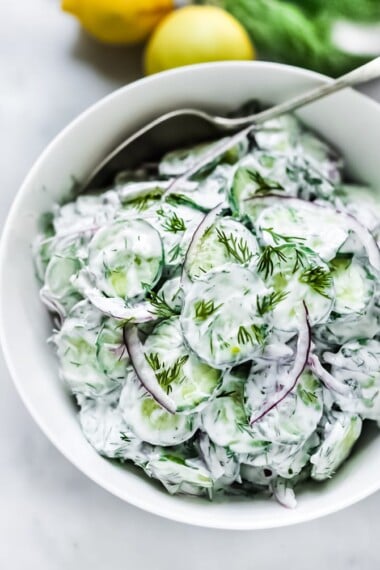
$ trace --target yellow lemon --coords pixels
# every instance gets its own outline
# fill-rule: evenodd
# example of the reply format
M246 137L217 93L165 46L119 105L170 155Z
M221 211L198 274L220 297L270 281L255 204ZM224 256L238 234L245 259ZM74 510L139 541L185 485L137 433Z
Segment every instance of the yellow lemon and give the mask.
M174 9L174 0L62 0L62 9L73 14L79 19L84 29L100 41L115 44L128 44L137 43L146 39L162 18Z
M180 66L205 62L225 60L249 60L254 58L255 54L254 48L246 31L236 19L221 8L210 6L188 6L177 10L166 16L158 26L151 37L145 53L145 69L148 74L154 73Z

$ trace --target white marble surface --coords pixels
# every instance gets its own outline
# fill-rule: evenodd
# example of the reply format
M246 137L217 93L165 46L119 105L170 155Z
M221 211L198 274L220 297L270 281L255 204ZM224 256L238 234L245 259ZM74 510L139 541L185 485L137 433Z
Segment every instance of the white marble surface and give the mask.
M272 570L283 566L298 570L323 568L372 570L379 567L380 493L341 513L297 527L270 531L239 533L204 530L173 523L142 512L113 497L88 480L59 454L34 424L17 396L0 355L0 568L16 570L120 569L143 570L150 568L166 570L174 565L182 570L193 569L223 570L238 566L240 570ZM10 204L24 175L44 146L65 124L87 106L115 88L138 77L140 72L139 48L131 50L102 48L80 34L73 20L59 13L58 0L0 0L0 167L1 184L0 203L0 225L4 219ZM371 94L380 101L380 83L371 89Z

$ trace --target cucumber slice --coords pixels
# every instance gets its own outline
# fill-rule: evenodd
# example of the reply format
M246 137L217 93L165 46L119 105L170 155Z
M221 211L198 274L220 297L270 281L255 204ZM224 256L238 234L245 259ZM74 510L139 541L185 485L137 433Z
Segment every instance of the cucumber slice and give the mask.
M82 296L71 282L77 276L86 260L88 253L88 244L89 238L85 235L75 236L55 236L47 246L48 250L47 255L51 257L45 269L44 280L44 285L41 291L41 295L42 299L51 301L52 305L57 304L61 307L64 317L76 303L82 299Z
M310 461L313 466L311 472L311 477L316 480L320 481L330 478L351 453L352 448L359 437L361 433L362 425L362 421L359 416L348 413L334 411L326 421L323 430L323 441L315 453L311 456Z
M240 482L240 465L237 456L225 448L217 445L210 440L206 433L201 433L198 438L198 447L200 455L205 463L215 481L216 486L220 488L226 485L230 485L235 481Z
M333 259L347 238L349 233L338 214L334 211L326 209L322 211L318 208L310 208L310 203L305 202L305 206L298 204L297 208L281 203L272 206L261 211L256 221L256 225L265 244L274 246L292 241L302 241L303 245L315 251L323 259L327 261Z
M196 354L190 352L185 345L178 317L174 317L158 324L146 340L144 347L145 357L153 369L159 382L175 403L178 412L199 411L214 394L221 384L222 378L221 372L200 361Z
M177 266L183 262L186 251L196 228L204 217L200 211L185 205L178 205L167 203L160 203L146 212L143 218L153 226L157 230L161 237L164 250L165 265L170 266Z
M257 313L257 298L268 291L262 281L249 270L236 265L227 270L210 272L205 276L204 280L198 280L190 286L186 296L181 319L182 330L187 343L194 352L203 360L214 367L223 369L251 359L261 352L267 336L267 325L264 318Z
M161 276L163 263L163 248L159 233L148 223L142 220L126 220L124 221L117 221L97 232L90 243L89 250L89 271L93 274L97 288L107 297L128 300L144 296L147 288L153 288Z
M380 215L380 206L377 192L372 188L355 184L341 184L336 190L336 201L338 205L343 204L346 210L352 214L367 228L373 232L378 232Z
M232 263L251 267L255 264L258 247L256 239L250 231L241 223L228 217L224 217L217 220L213 225L206 229L202 237L198 240L195 248L188 252L184 268L191 280L202 278L207 273L211 270L217 268L221 268Z
M345 315L352 319L353 313L360 314L364 314L371 302L374 292L376 282L374 277L367 268L363 267L357 260L350 257L338 257L331 262L335 294L334 306L333 310L340 315Z
M54 335L53 340L57 348L57 354L60 361L60 374L62 378L74 394L90 397L100 397L116 390L124 383L126 375L125 371L128 358L123 341L122 330L113 319L107 319L86 301L77 304L64 322L60 331Z
M133 372L129 372L128 379L122 391L120 398L120 408L125 422L137 437L144 441L155 445L170 446L182 443L190 439L194 434L198 427L198 423L199 419L197 414L172 414L163 409L145 390L140 383Z
M229 200L232 210L239 214L244 213L245 209L244 201L256 195L260 195L270 193L285 192L295 196L297 195L297 186L291 184L286 174L287 158L279 156L268 155L264 153L255 152L244 158L235 172L229 195Z
M118 195L113 189L100 195L90 195L80 196L73 202L55 208L53 224L56 234L61 235L66 235L81 234L91 231L93 232L112 221L120 208L120 203Z
M197 495L210 494L214 484L211 474L202 460L198 458L187 458L178 452L168 453L163 450L157 450L145 467L145 472L151 477L158 479L164 486L170 494L184 494Z
M140 441L128 428L122 417L120 410L107 400L102 399L97 401L91 400L85 400L80 410L79 417L81 427L86 438L95 450L105 457L123 460L132 460L137 464L142 466L146 464L151 450L149 445Z
M227 448L236 453L245 454L252 456L256 456L267 453L271 443L265 439L255 438L254 433L249 425L249 421L244 406L242 392L242 386L228 395L219 396L209 404L202 414L202 426L213 443L219 446Z
M190 169L209 152L224 141L227 141L227 138L208 143L204 143L167 153L163 158L159 165L159 173L163 176L180 176ZM214 167L221 162L225 162L231 164L235 163L242 156L246 153L248 146L248 141L245 139L214 160L211 164L206 167L207 170Z
M288 152L294 147L299 137L302 128L300 123L294 115L287 114L263 123L263 128L255 133L255 139L259 148L279 152Z
M364 339L355 341L348 342L341 347L338 352L334 354L329 352L323 353L323 360L331 365L331 373L338 381L346 384L350 389L347 395L334 394L334 399L342 411L360 415L360 417L380 421L380 342L374 339L372 340Z
M302 317L302 303L305 302L308 310L309 321L311 325L327 321L333 307L334 292L332 275L328 266L314 251L302 245L302 241L276 246L269 245L262 249L257 266L261 276L265 279L267 286L271 288L272 292L267 298L268 302L273 299L272 317L274 326L279 330L286 331L293 331L298 330Z
M322 385L310 371L305 371L298 380L296 387L287 397L261 419L252 426L252 432L256 438L268 441L274 444L294 445L301 446L306 442L315 430L322 416L323 406ZM275 369L271 366L263 369L261 373L255 372L248 380L245 386L246 409L250 416L254 416L261 407L263 399L267 398L268 391L277 391L277 383L281 383L281 369Z

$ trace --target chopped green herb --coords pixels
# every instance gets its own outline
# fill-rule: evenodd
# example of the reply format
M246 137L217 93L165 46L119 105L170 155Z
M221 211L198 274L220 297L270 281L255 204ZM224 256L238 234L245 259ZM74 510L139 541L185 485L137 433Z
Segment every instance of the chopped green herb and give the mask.
M284 291L278 292L273 292L267 295L261 296L263 297L258 297L256 302L257 306L257 311L261 316L268 312L273 311L277 305L287 297L288 292Z
M259 259L257 268L260 273L264 273L264 278L266 279L273 274L275 261L279 261L286 262L286 257L282 250L282 246L273 246L269 245L264 247Z
M159 294L153 291L149 291L147 297L151 304L154 310L154 314L162 318L169 318L174 315L178 313L169 305L165 297L164 293Z
M256 170L251 169L247 168L247 173L249 177L257 186L255 191L255 195L265 195L270 193L274 191L284 191L284 187L276 181L264 177Z
M179 217L176 212L171 213L173 214L167 216L163 215L164 221L161 225L165 231L175 233L182 232L186 230L186 225L184 219Z
M324 297L329 298L328 292L331 286L332 282L332 276L329 270L322 268L324 267L317 266L315 267L311 267L307 269L300 275L299 280L300 282L308 285L316 292Z
M239 327L237 338L239 344L263 344L264 340L264 333L262 327L253 324L248 327L242 326Z
M294 242L301 242L305 241L305 238L300 237L296 236L288 236L280 234L274 231L273 228L261 228L261 231L267 233L272 237L273 241L276 245L283 243L288 244Z
M223 305L221 304L217 306L216 307L214 301L211 300L207 302L203 300L199 301L197 301L194 306L195 308L195 318L202 321L205 320L210 316L218 309Z
M157 353L150 353L149 355L145 355L146 360L153 370L161 387L169 394L172 390L172 383L179 379L183 366L189 358L188 354L178 358L171 367L165 368L161 362Z
M247 241L242 238L238 239L231 234L227 235L224 231L217 229L218 240L225 248L228 254L241 264L245 264L252 260L253 254L250 250Z

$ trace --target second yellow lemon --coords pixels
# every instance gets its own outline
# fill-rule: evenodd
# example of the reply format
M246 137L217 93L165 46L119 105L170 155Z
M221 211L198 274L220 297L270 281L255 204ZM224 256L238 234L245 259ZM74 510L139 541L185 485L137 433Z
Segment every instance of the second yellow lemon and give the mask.
M232 60L249 60L254 58L255 54L254 49L247 33L238 21L225 11L219 8L210 6L189 6L177 10L165 17L157 27L150 40L145 53L145 71L150 74L180 66L211 61Z

